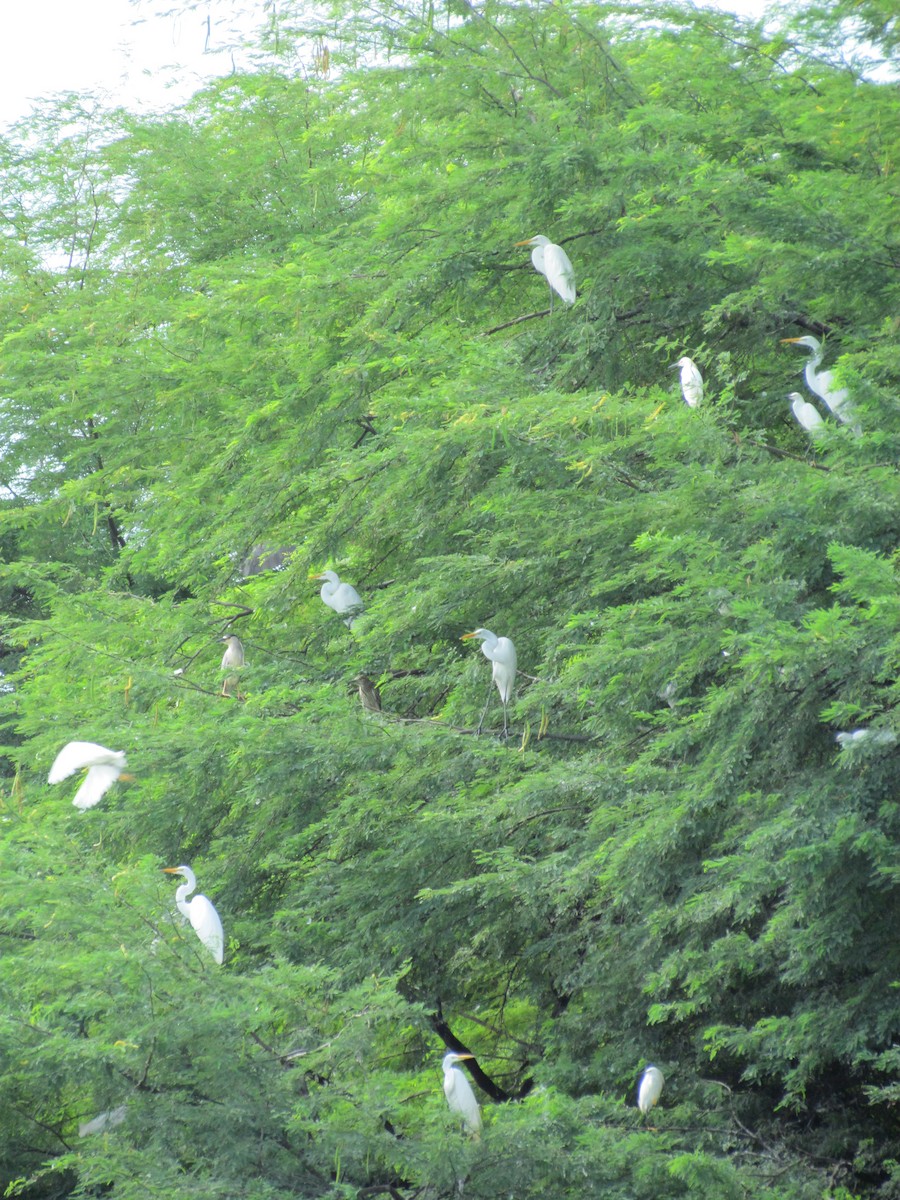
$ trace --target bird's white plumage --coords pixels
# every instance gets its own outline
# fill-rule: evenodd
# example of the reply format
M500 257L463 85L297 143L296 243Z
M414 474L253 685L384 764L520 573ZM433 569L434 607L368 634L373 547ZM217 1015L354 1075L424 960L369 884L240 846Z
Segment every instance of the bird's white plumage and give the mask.
M642 1114L646 1116L658 1102L664 1082L664 1076L660 1069L650 1064L644 1071L639 1082L637 1104Z
M542 234L516 244L532 246L531 261L536 270L545 277L550 288L558 294L566 304L574 303L576 296L575 274L573 266L565 251Z
M704 385L701 372L690 357L681 357L672 369L680 369L680 383L684 401L691 407L696 407L702 402Z
M791 392L788 397L791 402L791 408L795 418L802 428L808 432L812 433L820 429L824 424L822 416L813 404L807 401L797 392Z
M351 584L341 581L336 572L329 570L317 575L312 578L325 580L320 590L320 596L324 603L341 615L361 608L362 602L358 592ZM350 627L353 618L352 617L344 622Z
M223 639L227 644L221 663L221 668L224 669L240 667L244 665L244 653L243 646L239 638L234 635L226 635Z
M823 358L823 348L818 339L810 335L797 338L782 339L783 343L803 346L811 352L804 369L806 382L811 391L820 397L835 416L844 423L852 423L855 419L852 406L849 402L848 390L837 387L834 382L833 372L817 370Z
M62 781L77 771L87 769L87 773L72 802L78 809L85 810L96 805L108 789L121 775L126 765L125 753L110 750L98 744L84 741L73 741L64 746L55 758L48 775L48 782L54 784Z
M449 1052L444 1056L442 1064L443 1074L443 1090L451 1111L462 1118L466 1132L476 1135L480 1133L482 1123L480 1109L469 1081L457 1064L461 1060L471 1058L472 1055Z
M202 894L195 896L190 901L186 898L196 889L196 878L190 867L183 865L176 868L163 868L166 873L183 875L186 881L177 888L175 896L176 905L181 913L188 918L199 939L210 952L217 963L222 964L224 957L224 933L222 924L216 909L208 898Z
M504 705L508 704L512 695L517 667L517 655L513 642L508 637L498 637L487 629L479 628L465 637L482 639L481 651L492 663L492 677Z
M126 1105L122 1104L114 1109L102 1112L90 1121L79 1123L79 1137L87 1137L113 1128L123 1123L126 1117L127 1111Z

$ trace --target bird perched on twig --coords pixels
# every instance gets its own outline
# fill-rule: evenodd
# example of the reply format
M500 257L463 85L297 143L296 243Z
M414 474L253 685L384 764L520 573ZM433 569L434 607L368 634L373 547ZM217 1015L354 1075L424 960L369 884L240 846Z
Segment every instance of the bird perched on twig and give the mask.
M324 603L340 615L351 613L362 608L362 600L355 588L351 584L341 581L337 573L330 570L310 577L315 580L325 580L320 590L320 596ZM350 615L344 622L348 627L352 626L354 616Z
M648 1065L644 1071L639 1082L637 1104L642 1114L645 1118L658 1102L664 1082L664 1077L662 1071L654 1065Z
M116 752L94 743L82 741L74 741L67 744L57 755L51 767L47 781L52 784L60 782L79 770L86 769L87 774L71 803L83 811L96 805L113 783L118 779L131 780L133 776L125 774L126 758L124 752Z
M465 1130L477 1139L480 1135L482 1123L480 1109L469 1081L457 1065L461 1060L474 1059L474 1054L449 1052L443 1057L442 1066L444 1075L443 1088L450 1110L462 1118Z
M553 303L553 292L557 293L567 305L574 303L576 296L576 290L574 268L565 251L558 245L551 242L545 235L538 235L529 239L515 243L516 246L533 246L531 257L534 268L545 277L551 292L551 314Z
M810 433L814 433L823 427L824 423L822 416L813 404L805 400L799 392L793 392L788 395L794 417L804 430Z
M461 641L479 637L482 642L481 651L492 663L492 679L498 690L503 705L504 721L504 738L508 732L507 713L514 686L517 668L517 655L513 642L507 637L498 637L487 629L479 628L462 636ZM490 698L490 692L478 726L480 734Z
M239 669L244 666L245 661L243 645L238 637L234 635L225 635L221 640L227 644L221 663L221 670L226 671ZM240 698L240 693L237 674L226 674L223 681L222 696L231 696L230 689L233 685L237 690L237 698Z
M183 865L173 868L162 868L165 873L185 876L185 882L179 885L175 894L175 903L180 912L188 918L199 939L212 955L217 964L222 964L224 956L224 934L222 924L216 909L208 898L201 894L195 896L190 900L185 899L196 889L196 878L190 867Z
M704 387L702 375L693 360L688 357L682 357L676 363L671 365L670 370L680 369L680 381L683 398L689 407L697 407L702 400Z
M363 708L371 712L380 712L382 707L380 695L380 691L367 675L360 673L355 677L354 681L357 685L359 698Z

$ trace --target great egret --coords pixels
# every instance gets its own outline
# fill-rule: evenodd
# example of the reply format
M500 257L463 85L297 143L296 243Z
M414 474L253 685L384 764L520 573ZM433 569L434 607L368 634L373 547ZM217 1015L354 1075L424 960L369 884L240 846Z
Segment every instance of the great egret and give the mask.
M836 740L843 751L865 742L869 742L873 745L880 746L891 746L897 743L897 735L891 730L874 730L861 728L850 732L843 732L836 734Z
M817 338L807 335L802 337L781 339L782 344L793 344L803 346L811 351L805 366L804 375L810 390L820 397L835 416L844 423L852 422L854 417L847 390L836 387L833 381L833 372L817 370L823 358L823 347Z
M687 405L693 408L699 405L703 397L703 378L696 364L688 357L682 357L676 363L671 365L670 370L680 369L680 381L683 398Z
M482 642L481 651L492 663L492 679L498 690L503 705L504 719L504 736L507 736L507 719L508 705L512 695L516 675L517 657L513 642L507 637L498 637L487 629L479 628L462 636L461 641L479 637ZM480 732L487 709L486 703L478 728Z
M53 784L60 782L79 770L87 769L87 774L71 803L83 811L96 805L113 783L119 778L131 780L133 776L124 774L126 759L124 752L116 752L94 743L82 741L73 741L64 746L53 762L48 777L48 783Z
M175 899L176 906L183 915L188 918L201 942L206 946L218 964L222 964L224 956L224 933L219 915L209 899L201 893L188 902L187 898L196 888L196 878L190 867L182 865L174 868L163 868L164 872L184 876L186 882L181 884L176 890Z
M102 1112L98 1116L87 1122L79 1123L78 1136L84 1138L111 1129L123 1123L126 1117L127 1107L124 1103L114 1109Z
M824 424L822 416L813 404L807 401L797 392L791 392L788 397L791 402L791 408L798 423L808 432L812 433L820 429Z
M467 1133L479 1137L482 1123L480 1108L467 1078L456 1064L463 1060L475 1058L473 1054L449 1052L444 1057L442 1062L443 1076L443 1089L451 1112L461 1117Z
M239 669L244 666L244 650L240 639L234 635L225 635L221 640L228 644L221 660L221 669L226 672L233 668ZM226 674L223 681L222 696L228 696L232 693L228 690L231 685L238 687L238 676L233 674ZM240 693L238 688L238 697Z
M320 595L323 602L339 614L344 614L360 608L362 604L361 598L356 590L351 584L341 581L337 573L330 570L318 574L311 577L316 580L325 580L320 590ZM345 620L345 624L350 627L354 618L352 616Z
M664 1076L660 1069L653 1065L648 1065L644 1071L639 1082L637 1104L645 1118L658 1101L664 1084Z
M576 298L576 290L574 270L572 263L563 249L543 235L538 235L529 239L515 243L516 246L533 246L531 257L534 268L545 277L551 290L551 312L552 310L552 297L554 290L566 304L573 304Z
M381 711L381 702L379 689L364 673L360 673L354 680L358 687L358 695L363 708L374 713Z

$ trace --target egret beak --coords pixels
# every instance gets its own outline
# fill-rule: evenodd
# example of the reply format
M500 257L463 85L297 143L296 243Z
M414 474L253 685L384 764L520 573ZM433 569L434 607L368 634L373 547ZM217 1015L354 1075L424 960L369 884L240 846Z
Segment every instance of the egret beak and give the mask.
M119 781L124 781L131 782L136 780L136 776L132 774L123 772L118 777Z
M163 872L167 873L176 874L180 873L178 868L162 868Z
M780 339L781 344L796 343L800 341L800 338L788 338L784 339Z
M461 636L460 640L468 640L475 637L475 632L470 632L472 633L467 633Z
M528 245L532 244L534 238L526 239L525 240L514 243L516 247Z
M680 364L677 363L669 365L667 369L672 370L679 369L679 365Z
M315 574L308 577L309 580L319 580L324 578L324 575L320 574Z
M461 1060L468 1059L473 1059L477 1056L471 1053L466 1053L462 1054L457 1054L457 1058Z

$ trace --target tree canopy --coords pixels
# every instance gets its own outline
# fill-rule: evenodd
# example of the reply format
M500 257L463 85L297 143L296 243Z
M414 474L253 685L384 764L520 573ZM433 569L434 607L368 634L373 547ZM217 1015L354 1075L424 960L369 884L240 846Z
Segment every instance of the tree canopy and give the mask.
M890 51L897 20L882 2L811 6L778 26L678 4L456 3L411 8L380 2L311 15L288 5L265 33L276 64L217 82L165 115L104 111L78 96L47 105L0 140L0 464L3 750L0 807L0 1177L10 1197L222 1198L711 1197L816 1200L900 1197L900 960L898 347L900 95L862 60L858 37ZM46 783L56 752L75 739L126 752L129 772L85 813L70 805L78 782ZM221 967L173 907L177 865L190 864L225 926ZM467 1136L442 1095L440 1062L447 1050L462 1051L485 1118L481 1140ZM813 334L852 403L853 421L838 422L802 381L807 352L781 340ZM460 638L481 626L515 641L519 671L505 739L502 707L479 642ZM577 302L555 303L520 242L541 233L563 247L575 267ZM349 617L323 604L315 576L329 568L358 590L363 608ZM635 1105L638 1075L652 1061L666 1076L659 1107L644 1120ZM671 365L687 355L704 374L703 403L687 408ZM789 391L818 404L824 424L811 438L791 417ZM241 638L246 662L223 688L223 637ZM356 695L361 672L380 689L381 711Z

